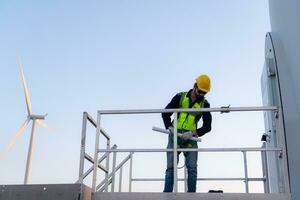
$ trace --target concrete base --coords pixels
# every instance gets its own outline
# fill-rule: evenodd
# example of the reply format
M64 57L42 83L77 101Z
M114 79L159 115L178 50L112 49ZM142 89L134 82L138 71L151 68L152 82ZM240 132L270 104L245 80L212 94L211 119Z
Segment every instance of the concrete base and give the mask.
M181 199L188 200L291 200L288 195L278 194L249 194L231 193L233 194L225 193L157 193L120 193L100 192L92 193L90 188L82 184L47 184L45 185L0 185L0 200L183 200Z
M0 200L91 200L91 189L84 185L80 184L46 184L44 185L0 185Z
M290 200L290 199L287 195L277 194L249 194L233 193L229 194L223 193L176 193L178 194L172 193L102 193L98 192L93 194L93 196L92 200L184 200L239 200Z

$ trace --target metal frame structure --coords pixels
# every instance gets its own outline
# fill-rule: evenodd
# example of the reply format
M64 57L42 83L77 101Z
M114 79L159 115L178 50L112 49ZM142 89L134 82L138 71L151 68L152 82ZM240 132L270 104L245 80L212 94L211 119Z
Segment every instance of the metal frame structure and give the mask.
M86 121L88 120L97 128L96 137L94 159L90 162L93 162L93 176L92 191L108 191L108 185L111 184L111 192L114 192L115 173L120 169L119 184L119 192L121 191L122 177L122 166L128 161L130 161L129 172L129 192L132 192L132 181L162 181L165 179L157 178L148 179L142 178L133 178L132 176L133 154L143 152L143 153L166 152L174 152L174 192L178 193L178 181L186 181L186 174L184 179L178 178L177 165L177 152L197 151L198 152L241 152L243 156L244 172L244 178L197 178L198 181L245 181L245 189L246 193L249 193L249 181L263 181L265 192L269 192L268 186L269 187L267 176L268 172L266 167L267 163L263 156L265 156L267 152L276 152L280 155L285 151L281 148L265 148L264 146L261 148L211 148L185 149L177 148L177 114L180 112L217 112L226 113L240 111L269 111L278 113L278 107L237 107L233 108L227 107L222 107L220 108L211 108L189 109L156 109L134 110L102 110L97 112L97 123L86 113L84 113L83 127L82 132L81 153L79 179L78 182L82 182L84 177L83 170L83 160L87 157L84 151L85 147L85 143ZM104 115L127 114L138 114L161 113L168 113L174 113L174 144L173 149L124 149L110 148L110 139L106 132L101 127L101 117ZM263 174L264 177L260 178L248 178L247 152L261 152L262 156ZM109 170L109 154L113 152L113 160L112 173L105 173L105 178L101 183L97 185L97 169L99 168L103 170L99 165L102 160L98 158L98 153L106 153L103 155L107 155L106 165L105 169ZM119 152L127 152L130 154L116 167L116 154ZM99 138L101 132L108 140L106 149L99 149ZM281 159L284 167L287 164L285 159ZM284 174L286 173L280 170L279 174ZM286 183L278 183L282 185ZM88 171L90 174L91 170Z
M99 159L98 158L98 153L94 153L94 158L87 154L85 150L86 144L86 134L87 124L88 120L96 129L96 132L95 149L99 149L99 142L100 132L107 140L107 147L109 150L110 146L110 138L108 134L102 129L98 125L97 127L97 123L88 113L84 112L83 115L82 133L81 146L80 156L79 173L79 178L77 182L79 183L83 183L83 179L89 175L92 171L97 171L97 168L99 168L105 172L105 177L106 183L108 182L109 164L109 152ZM85 159L86 159L93 164L93 167L89 169L84 173L84 163ZM92 187L95 188L96 175L94 172L93 177ZM105 159L106 159L106 166L101 165L100 162ZM114 149L118 147L115 145L111 148ZM108 184L105 185L107 191Z
M97 122L86 112L84 112L83 115L82 131L81 144L80 156L79 171L79 177L76 183L83 183L83 181L90 173L94 171L93 176L92 188L94 188L93 192L97 190L108 192L108 185L111 184L112 190L113 192L114 190L115 175L118 170L120 170L119 191L121 191L122 179L122 171L123 166L128 160L132 159L132 154L130 154L116 167L116 161L117 151L113 152L113 151L117 149L117 145L113 145L111 148L110 137L100 126L97 126ZM86 139L87 125L88 121L96 129L95 150L94 154L94 158L87 153L86 152ZM99 143L100 133L107 139L106 146L106 153L102 157L98 158L98 154L97 149L99 149ZM101 183L97 185L97 168L101 169L105 174L105 179ZM88 169L89 170L84 171L84 167L85 159L94 165ZM110 166L109 164L110 154L112 151L113 153L112 173L109 172ZM107 161L104 167L101 162L105 160Z

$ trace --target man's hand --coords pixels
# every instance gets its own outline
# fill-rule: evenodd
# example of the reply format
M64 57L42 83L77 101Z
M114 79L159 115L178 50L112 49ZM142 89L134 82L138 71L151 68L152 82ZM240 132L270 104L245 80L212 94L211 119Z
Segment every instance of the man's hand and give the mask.
M191 131L186 131L188 132L184 132L181 137L183 140L188 140L192 138L193 136L193 132Z

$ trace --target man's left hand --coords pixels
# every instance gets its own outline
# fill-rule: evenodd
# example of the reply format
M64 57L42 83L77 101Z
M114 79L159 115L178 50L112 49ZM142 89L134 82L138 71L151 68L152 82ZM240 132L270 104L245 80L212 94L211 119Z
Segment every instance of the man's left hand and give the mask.
M186 131L188 132L184 132L181 137L182 139L187 140L191 139L193 136L194 135L192 131Z

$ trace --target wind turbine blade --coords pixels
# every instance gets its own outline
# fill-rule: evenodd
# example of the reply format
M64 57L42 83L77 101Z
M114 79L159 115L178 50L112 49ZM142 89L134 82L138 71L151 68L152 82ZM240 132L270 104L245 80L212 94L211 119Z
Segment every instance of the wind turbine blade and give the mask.
M36 120L36 121L38 124L39 125L47 129L50 129L51 130L49 127L44 121L40 120Z
M20 58L18 58L19 68L20 66L21 74L22 82L24 90L26 103L28 114L29 115L31 115L32 111L31 113L31 104L29 92L26 82L23 70L22 64Z
M4 157L12 147L17 141L27 127L30 120L28 118L23 124L19 130L17 132L10 142L3 151L2 153L1 151L0 158L1 161Z

